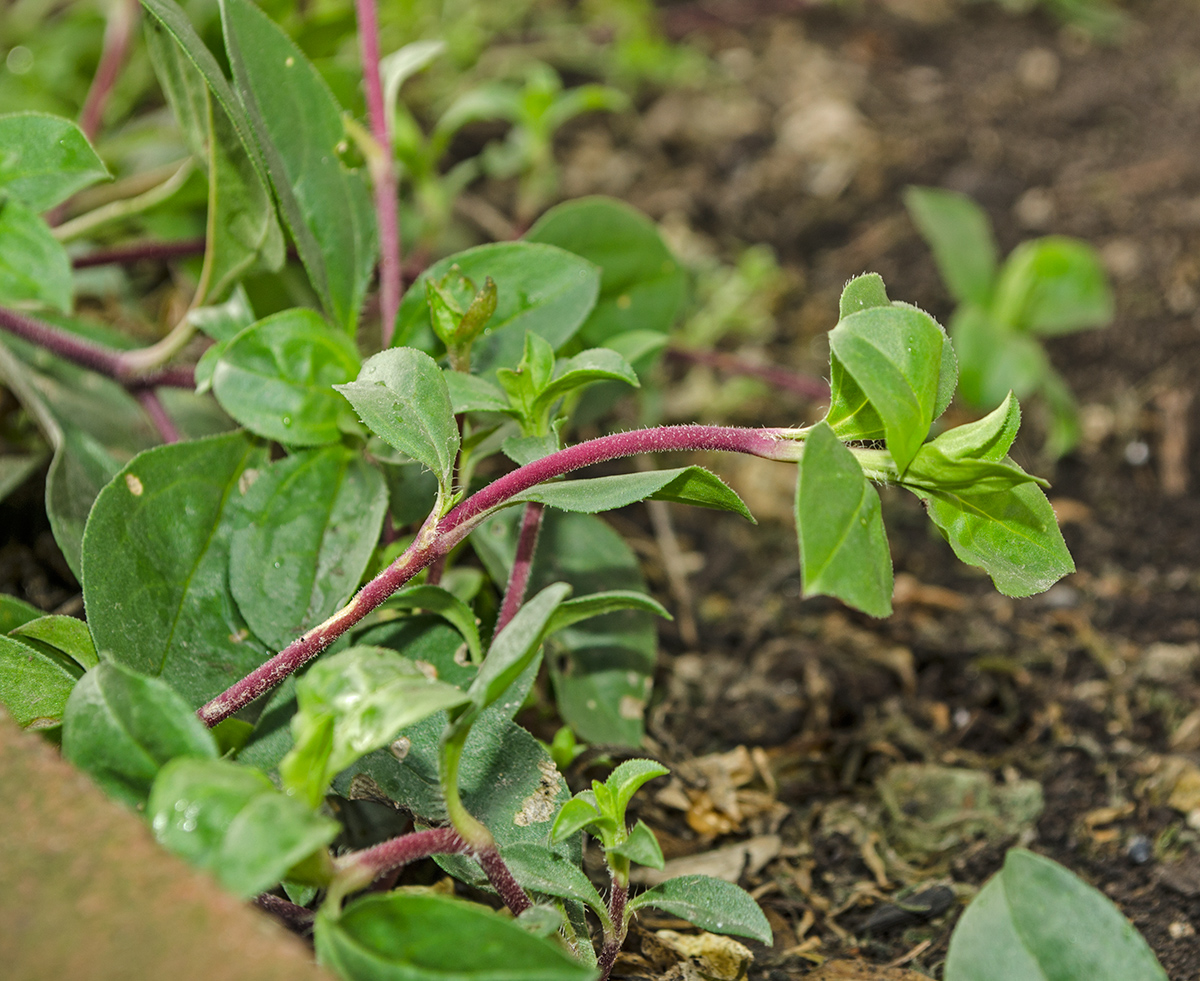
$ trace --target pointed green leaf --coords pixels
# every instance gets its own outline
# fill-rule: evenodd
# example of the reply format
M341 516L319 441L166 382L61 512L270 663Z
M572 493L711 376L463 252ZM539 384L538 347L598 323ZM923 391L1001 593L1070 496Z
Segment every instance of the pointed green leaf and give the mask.
M212 387L220 405L236 420L257 434L290 445L308 446L337 441L340 437L339 422L347 415L343 401L333 389L335 385L352 380L360 368L356 347L348 337L332 332L317 313L300 307L272 315L238 334L221 355L213 371Z
M497 700L526 667L538 650L545 635L546 628L555 610L570 593L572 588L564 583L557 583L547 587L525 603L494 640L468 693L479 710L483 710Z
M278 650L330 616L350 598L364 573L380 532L387 503L387 489L383 476L357 451L338 445L301 452L273 463L262 471L244 496L230 543L229 585L238 607L252 631L271 648Z
M504 392L496 385L478 376L448 369L444 373L454 414L470 411L485 411L515 414Z
M54 238L45 222L26 206L0 192L0 303L10 306L49 306L68 313L71 309L73 288L70 262L63 246Z
M539 391L535 404L535 411L550 408L556 400L572 391L598 381L607 380L622 382L633 387L641 387L635 371L619 353L605 348L593 348L571 358L559 362L556 367L553 380Z
M458 630L464 638L470 659L474 663L478 663L483 657L482 645L474 612L464 601L440 586L420 585L398 591L388 601L388 608L405 610L422 609L438 614Z
M974 201L962 194L933 188L910 187L905 191L904 200L912 219L932 249L940 273L954 298L960 302L972 302L985 307L990 300L995 282L997 265L997 250L988 216Z
M1000 405L982 419L947 430L934 439L929 445L938 449L950 457L958 459L1001 460L1006 456L1019 430L1022 410L1011 392Z
M153 783L146 810L158 842L196 867L212 872L223 886L244 899L278 884L293 866L322 850L341 830L337 822L312 812L300 800L284 796L262 772L224 760L178 758L164 766Z
M266 660L266 651L249 631L228 588L229 545L243 490L249 483L246 473L266 466L267 450L240 431L232 434L153 448L135 457L101 492L91 512L83 540L82 561L85 608L97 648L116 662L146 674L163 678L193 704L199 706Z
M161 680L136 673L117 664L107 662L90 671L78 682L68 701L63 723L63 757L88 773L112 797L130 806L139 806L146 801L155 777L163 765L176 757L218 758L216 741L188 703Z
M516 880L526 889L549 896L578 900L586 904L605 922L609 917L606 905L585 873L577 865L551 849L531 843L518 843L504 848L502 856Z
M848 281L843 289L839 303L839 320L865 309L890 306L891 302L887 295L886 288L882 277L874 273L860 275Z
M36 650L30 645L9 637L0 636L0 702L14 722L23 728L52 729L60 724L70 694L82 672L76 663L51 651Z
M628 905L631 911L646 907L652 907L682 918L706 930L721 933L749 937L765 944L771 944L773 935L770 925L758 904L748 893L732 883L702 875L689 875L671 879L633 898Z
M398 312L394 345L418 343L430 317L423 284L426 278L438 281L456 264L463 275L480 284L490 275L497 285L497 307L472 351L472 368L485 374L498 367L515 367L523 355L525 331L531 331L546 339L555 351L573 337L596 302L600 270L582 258L552 246L522 242L511 242L480 246L442 259L422 274L405 295Z
M96 667L99 661L91 635L86 624L77 618L60 615L48 615L23 624L10 631L10 636L25 640L34 640L46 644L71 658L85 670Z
M962 561L986 569L1000 593L1021 598L1041 592L1075 569L1052 508L1040 487L1030 481L1004 490L913 490L926 503L929 515Z
M562 203L546 212L525 235L525 241L557 246L592 262L601 269L600 289L595 307L580 330L580 337L589 345L607 345L611 338L634 329L664 334L675 324L687 294L687 274L663 241L654 223L631 206L610 198L590 197Z
M831 595L875 617L891 614L892 565L882 521L880 499L851 452L832 433L826 424L817 424L808 435L799 467L796 501L796 521L805 596Z
M296 690L298 710L291 723L294 747L280 763L280 774L287 791L297 793L312 806L317 807L333 777L359 758L391 742L401 730L437 712L466 703L470 699L456 686L428 678L411 660L385 648L357 646L320 660L297 682Z
M1008 851L1003 869L986 884L963 914L952 935L945 970L946 981L1008 981L1015 978L1031 981L1064 981L1087 978L1091 981L1166 981L1167 975L1143 938L1109 899L1060 865L1038 854L1015 848Z
M608 477L578 479L538 485L509 499L509 503L536 501L558 509L580 513L595 513L624 507L641 500L662 500L735 512L752 521L753 517L743 502L723 481L702 467L691 467L616 475Z
M643 821L639 820L634 827L625 841L608 849L608 853L619 855L637 864L660 870L664 868L665 862L661 847L652 831Z
M960 393L966 404L981 408L992 408L1001 404L1010 390L1019 400L1026 398L1042 386L1050 367L1046 354L1040 343L1030 334L1009 330L980 308L964 305L956 311L951 322L951 336L960 361Z
M840 440L882 440L887 433L882 419L864 391L846 369L832 350L830 356L831 384L830 407L824 420Z
M998 322L1016 330L1028 330L1043 336L1055 336L1108 324L1113 318L1113 296L1100 257L1092 246L1079 240L1058 236L1049 236L1020 244L1008 257L1001 272L991 310Z
M597 971L575 960L552 940L535 936L513 921L481 905L428 893L395 892L383 895L369 895L355 900L337 917L322 909L316 920L315 937L318 959L349 981L508 981L593 981Z
M882 421L889 451L902 473L928 434L938 400L940 377L942 373L944 334L931 317L916 308L895 304L888 307L868 308L841 320L829 336L832 353L868 399Z
M547 636L586 620L622 610L641 610L669 620L673 618L664 606L643 592L628 590L613 590L566 600L553 613L546 630Z
M615 830L615 824L611 819L602 815L596 803L595 796L589 791L584 791L563 804L556 817L551 832L551 839L555 841L565 840L594 824L603 823Z
M625 761L616 767L604 783L613 794L616 814L623 819L625 811L634 794L646 783L655 778L669 774L669 769L658 761L646 759L635 759Z
M111 176L78 126L70 120L41 112L19 112L0 116L0 195L6 194L36 214L49 210L83 188Z
M445 378L431 357L412 348L394 348L375 355L366 362L355 381L334 387L349 401L364 423L393 447L432 470L444 492L448 492L460 443L460 438Z
M221 0L221 13L226 45L237 88L252 122L282 212L313 285L331 319L352 336L377 256L376 222L369 192L362 176L345 168L339 158L339 145L346 139L341 109L322 77L304 54L272 20L249 0Z
M914 489L975 495L1004 491L1022 484L1031 482L1043 487L1050 486L1044 479L1028 474L1008 458L1000 461L982 460L969 457L951 457L932 444L926 444L919 451L901 482L903 486Z

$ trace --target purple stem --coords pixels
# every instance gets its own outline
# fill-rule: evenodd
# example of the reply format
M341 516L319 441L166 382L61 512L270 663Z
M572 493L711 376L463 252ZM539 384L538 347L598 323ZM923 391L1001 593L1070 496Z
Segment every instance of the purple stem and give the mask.
M113 264L123 264L146 260L164 261L173 258L201 254L205 251L206 241L203 237L166 242L145 241L96 250L73 259L72 264L76 269Z
M428 519L409 548L382 573L363 587L348 605L196 711L198 715L210 728L267 692L313 658L415 576L461 541L490 511L504 504L509 498L540 483L590 465L642 453L678 451L719 451L738 452L776 460L796 460L798 444L785 437L786 430L741 428L699 425L674 425L614 434L571 446L510 472L462 502L441 520Z
M194 388L194 370L190 367L161 368L148 371L135 371L129 367L121 352L102 347L65 330L5 308L0 307L0 328L68 360L114 379L129 388L171 387Z
M763 365L731 353L712 351L700 351L673 347L668 349L667 356L673 360L708 366L728 374L757 377L782 390L792 392L807 400L820 401L828 399L830 394L829 385L822 379L769 365Z
M624 916L628 892L628 888L613 878L609 904L609 912L613 927L613 934L605 937L598 961L598 966L601 972L598 981L607 981L610 975L625 938Z
M107 23L101 57L81 111L79 125L88 140L93 141L99 129L105 105L116 83L127 55L140 10L139 0L123 0L113 11Z
M149 417L165 443L167 444L179 442L182 438L173 421L167 413L156 392L151 388L140 388L135 391L135 396Z
M468 846L453 828L443 827L414 832L394 838L369 848L347 854L338 859L339 868L355 867L368 874L371 880L416 861L438 854L456 854L468 851Z
M536 502L530 502L525 505L515 558L505 592L501 608L494 630L494 635L498 635L515 615L523 603L526 595L532 569L534 555L539 537L545 506Z
M293 903L281 897L268 893L263 893L253 898L253 903L261 909L279 918L288 928L297 933L304 934L311 930L316 915L314 911Z
M492 847L479 852L476 856L490 883L496 890L507 907L517 916L532 906L531 900L513 876L496 848Z
M381 250L380 285L380 302L383 347L391 344L402 288L401 244L398 216L398 190L380 71L377 13L375 0L355 0L366 98L371 132L381 157L371 166Z

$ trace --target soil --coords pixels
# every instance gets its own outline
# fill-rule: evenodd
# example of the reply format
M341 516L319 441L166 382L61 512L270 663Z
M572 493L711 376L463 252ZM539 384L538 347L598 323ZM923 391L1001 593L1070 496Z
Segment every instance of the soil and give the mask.
M666 628L648 745L676 774L644 792L640 814L658 835L668 859L720 860L727 845L777 932L774 948L755 946L750 978L903 977L900 967L938 978L961 905L1000 867L1006 848L1019 843L1056 859L1108 894L1143 933L1174 981L1200 978L1200 501L1200 398L1192 398L1200 373L1200 27L1194 4L1163 0L1127 3L1130 22L1117 43L1104 46L1042 15L1008 16L998 4L896 0L849 13L804 5L678 3L663 11L668 28L714 53L721 78L702 89L649 96L637 117L582 122L563 137L564 192L617 194L661 221L681 250L734 256L741 244L767 242L790 277L770 333L725 337L720 346L743 356L819 376L842 283L865 269L881 272L893 297L918 304L945 322L952 305L900 199L906 184L944 186L969 193L991 213L1003 253L1033 234L1075 234L1100 248L1117 292L1113 326L1054 340L1049 353L1083 406L1084 442L1056 465L1038 458L1041 426L1034 406L1016 452L1025 466L1052 479L1052 496L1079 571L1042 596L1017 601L998 596L985 576L958 563L911 498L883 493L897 577L896 615L878 622L823 599L801 601L788 479L722 464L760 518L758 527L674 509L670 515L683 557L673 559L643 511L614 518L639 548L658 596L673 596L677 622ZM907 812L889 813L881 789L941 766L985 774L995 798L1035 780L1045 799L1040 813L984 833L956 825L952 841L905 836ZM3 504L4 526L32 529L0 549L0 587L50 608L79 601L42 522L34 489ZM726 404L725 420L791 424L818 419L821 407L762 389ZM684 977L661 963L649 931L679 924L642 917L618 965L617 977ZM707 368L672 366L668 412L691 413L730 383ZM893 900L938 887L925 914L906 914ZM829 974L829 960L849 959L862 974ZM590 778L585 755L569 777Z

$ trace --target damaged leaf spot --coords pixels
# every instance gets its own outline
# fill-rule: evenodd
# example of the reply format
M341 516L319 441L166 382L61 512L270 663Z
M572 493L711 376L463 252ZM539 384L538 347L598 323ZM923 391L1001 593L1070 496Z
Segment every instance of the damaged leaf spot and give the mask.
M523 803L521 810L514 816L513 823L520 827L551 821L557 811L557 797L562 783L562 779L552 760L543 759L536 764L541 775L538 787Z
M625 719L636 720L640 720L643 716L646 701L627 694L620 699L618 711L620 716Z
M140 497L144 491L144 486L138 477L131 473L125 475L125 481L130 492L136 497Z

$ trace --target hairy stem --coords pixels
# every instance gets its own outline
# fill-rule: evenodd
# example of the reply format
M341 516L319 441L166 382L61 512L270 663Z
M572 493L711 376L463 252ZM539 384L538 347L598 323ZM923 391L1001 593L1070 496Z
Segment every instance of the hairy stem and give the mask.
M513 914L518 916L533 905L531 900L513 876L500 855L498 850L494 845L489 849L481 850L476 856L490 883Z
M402 290L401 246L398 214L398 189L380 70L376 0L355 0L365 90L371 133L379 150L378 155L370 160L380 241L380 301L383 347L390 347Z
M301 934L305 934L311 930L316 915L314 911L295 904L281 897L268 893L263 893L254 898L252 902L261 909L277 917L292 931Z
M77 269L113 264L128 264L140 261L165 261L170 259L201 254L205 251L206 242L205 237L166 242L145 241L95 250L72 260L73 267Z
M82 109L79 122L80 128L89 141L93 141L99 129L105 105L116 83L127 56L140 11L140 3L136 0L119 0L109 17L104 36L102 54Z
M336 875L356 883L355 888L367 885L382 875L436 854L455 854L469 851L468 845L453 828L445 827L409 833L389 840L369 848L344 854L335 860Z
M135 396L144 409L165 443L172 443L179 442L182 437L163 405L155 391L150 388L143 388L136 391Z
M527 591L544 512L544 506L536 502L528 502L524 509L514 562L506 588L501 608L495 627L493 636L498 635L517 613L524 601Z
M607 981L624 941L626 932L625 921L625 910L629 888L614 875L612 882L612 889L609 900L609 909L613 933L605 935L603 945L598 958L600 973L599 981Z
M141 370L135 357L139 352L119 352L100 346L68 331L5 308L0 307L0 329L8 332L70 361L109 377L130 388L173 387L194 388L194 370L190 367L165 368L149 370Z
M516 494L543 482L590 465L641 453L707 450L738 452L781 461L795 461L802 451L794 430L758 429L697 425L676 425L618 433L574 445L512 471L466 499L439 521L431 517L406 551L356 595L349 604L198 710L197 715L211 727L248 705L316 656L416 575L464 539L477 524Z

